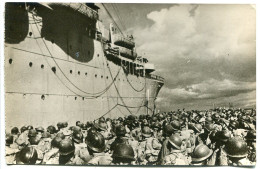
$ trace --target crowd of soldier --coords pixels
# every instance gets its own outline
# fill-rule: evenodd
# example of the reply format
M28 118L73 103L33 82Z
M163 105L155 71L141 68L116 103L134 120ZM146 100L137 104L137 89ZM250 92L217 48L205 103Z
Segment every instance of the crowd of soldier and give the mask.
M73 126L69 126L67 122L61 122L57 123L57 129L54 125L49 126L45 129L42 127L24 126L19 129L16 127L11 128L11 133L6 133L6 164L41 164L64 165L215 165L250 166L255 165L256 159L256 110L246 111L242 109L233 109L217 108L217 109L205 111L190 111L180 110L172 112L167 112L159 113L152 115L141 115L137 116L131 115L114 119L106 118L102 117L95 121L90 121L83 123L79 121Z

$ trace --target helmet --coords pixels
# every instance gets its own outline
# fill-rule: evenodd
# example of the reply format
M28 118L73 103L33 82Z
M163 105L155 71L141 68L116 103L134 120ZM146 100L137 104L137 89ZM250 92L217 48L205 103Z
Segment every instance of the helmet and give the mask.
M226 143L225 150L228 156L237 158L246 157L248 152L247 145L246 143L242 138L238 137L234 137L229 139L228 140Z
M193 127L194 130L198 132L201 132L202 128L203 127L199 124L195 124Z
M104 122L100 121L96 123L94 123L94 127L97 129L104 131L107 130L107 124Z
M105 120L105 117L100 117L99 120L99 122L103 122L104 124Z
M73 141L77 143L78 143L78 144L83 142L83 134L79 131L74 131L72 137Z
M100 133L96 132L88 132L87 136L85 140L86 143L89 148L94 151L99 153L104 151L106 147L105 142L104 136Z
M82 130L87 130L88 129L88 125L86 124L84 124L81 126Z
M31 147L24 147L19 153L17 159L18 163L21 162L24 164L35 164L38 158L38 155L36 149L30 146Z
M118 121L122 122L124 120L122 119L124 118L120 117L119 116Z
M71 130L73 132L77 131L81 131L81 128L78 126L72 126L68 129Z
M50 138L51 136L51 134L49 132L45 131L42 133L42 138Z
M164 131L163 129L165 135L169 136L173 134L174 132L174 130L172 126L168 124L164 127Z
M118 125L117 127L116 125L116 129L115 132L117 136L124 136L126 134L126 130L124 126L122 125Z
M27 130L27 127L26 126L22 126L20 130L21 132L22 133Z
M52 134L56 133L56 129L55 126L51 125L52 126L48 126L47 131L51 134Z
M209 123L211 123L213 121L211 117L209 116L207 117L206 117L205 121Z
M203 144L198 144L200 145L196 146L192 154L192 162L200 162L205 160L211 156L213 152L213 151L207 147L207 146Z
M173 134L173 135L169 137L169 141L171 145L180 150L182 144L182 140L180 136L177 134Z
M204 128L205 130L209 132L214 130L215 129L213 124L211 122L210 124L206 124Z
M61 132L60 132L55 136L58 137L59 137L63 139L65 138L65 135Z
M13 136L11 134L7 134L5 139L7 147L8 146L10 145L13 144Z
M35 128L37 132L44 132L44 128L40 126L41 127Z
M246 140L251 141L256 141L256 131L254 130L250 130L249 132L248 130L246 137L245 135Z
M151 137L151 135L152 133L150 128L146 126L142 128L142 135L145 137Z
M161 125L158 121L152 124L152 128L155 129L155 128L160 129L161 127Z
M68 127L68 122L64 122L63 125L63 127Z
M122 144L117 144L112 155L112 158L122 159L124 160L135 161L134 155L134 151L132 147L129 145L124 144L120 143Z
M39 141L40 143L40 138L38 137L29 137L29 141L31 145L38 145Z
M28 133L28 137L36 137L37 133L35 129L30 129Z
M29 125L28 127L27 125L27 130L29 130L33 129L33 126Z
M57 125L58 129L62 128L63 126L62 122L58 122Z
M238 128L238 124L237 121L233 120L231 120L229 124L230 127L236 129Z
M51 146L57 148L59 148L60 144L60 143L63 139L61 137L57 137L57 136L53 138L51 142Z
M19 133L19 129L17 127L13 127L11 130L11 134L16 135Z
M76 124L76 126L80 126L81 122L79 121L77 121Z
M223 130L221 131L217 131L217 133L215 135L216 139L217 139L223 142L227 142L227 140L231 137L231 133L227 130Z
M60 141L59 148L60 155L68 155L72 153L74 153L75 149L74 142L73 144L72 140L67 138L68 139L64 139Z
M179 130L180 130L181 125L179 121L175 120L172 122L171 123L171 124L173 128L173 130L176 130L174 131Z
M153 122L156 122L157 121L157 117L155 116L153 116L152 119Z

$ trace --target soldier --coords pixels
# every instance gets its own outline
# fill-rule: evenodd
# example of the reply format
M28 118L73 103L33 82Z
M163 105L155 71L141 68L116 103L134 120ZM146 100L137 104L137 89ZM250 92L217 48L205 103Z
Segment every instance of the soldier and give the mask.
M127 145L123 143L122 144L118 144L115 146L115 150L112 155L113 161L112 159L112 164L117 165L129 165L133 164L133 163L135 160L134 155L135 157L134 152L133 148L129 145Z
M55 126L51 125L47 127L47 133L48 131L51 135L51 139L53 139L56 135L56 131L57 133Z
M15 127L11 129L11 133L13 136L13 140L16 140L19 136L20 132L19 134L19 129L16 127Z
M169 150L169 154L165 156L163 160L163 164L161 165L189 165L188 159L187 159L181 151L181 147L182 143L181 137L177 134L175 134L171 136L170 135L168 144Z
M20 151L19 150L18 148L12 148L12 146L11 146L13 143L13 135L9 134L6 134L5 141L5 146L6 162L8 164L13 164L15 160L15 154Z
M112 159L110 155L105 153L104 152L106 148L104 136L101 134L97 132L93 131L94 132L88 132L88 134L85 140L85 141L87 145L90 156L89 159L90 159L87 164L94 165L107 165L111 164Z
M229 160L228 161L228 165L239 166L248 166L255 165L255 163L250 162L247 157L248 155L248 151L246 142L241 138L239 137L233 137L228 140L225 147L225 150Z
M74 154L75 152L75 148L74 144L72 140L68 138L64 138L66 139L61 140L59 147L59 164L66 165L83 165L84 163L84 161Z
M127 138L125 137L126 131L125 127L122 125L117 125L115 131L116 129L115 134L116 132L116 137L112 144L111 143L110 150L113 152L115 149L116 145L121 143L128 144Z
M248 159L252 162L256 162L256 132L255 130L252 130L248 131L248 132L245 138L247 143L249 152L248 153Z
M52 139L51 143L51 147L50 151L46 152L44 156L42 164L59 164L59 152L60 142L64 139L58 136L56 136L56 137Z
M16 154L16 164L36 164L37 158L38 160L38 156L37 152L34 147L29 147L31 146L22 148L22 150Z
M40 139L42 137L42 133L45 131L43 127L41 127L41 126L34 129L37 131L37 135L39 135Z
M216 154L214 154L214 158L211 158L211 157L213 153L213 151L207 147L207 146L203 144L198 144L200 145L196 146L191 156L192 158L192 165L215 165L215 162Z

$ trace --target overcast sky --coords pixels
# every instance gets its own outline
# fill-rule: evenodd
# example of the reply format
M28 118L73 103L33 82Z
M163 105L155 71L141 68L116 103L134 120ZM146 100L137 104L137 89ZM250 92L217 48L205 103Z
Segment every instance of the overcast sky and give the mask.
M164 4L160 5L156 4L113 4L105 4L123 31L133 35L137 45L137 52L147 57L149 61L155 64L156 68L155 74L159 75L165 78L165 84L158 95L157 106L160 110L175 110L179 108L194 109L205 109L212 108L214 103L217 106L227 106L230 102L235 107L254 107L256 103L256 13L254 6L248 5L210 5ZM101 18L106 25L110 21L102 8L100 12Z

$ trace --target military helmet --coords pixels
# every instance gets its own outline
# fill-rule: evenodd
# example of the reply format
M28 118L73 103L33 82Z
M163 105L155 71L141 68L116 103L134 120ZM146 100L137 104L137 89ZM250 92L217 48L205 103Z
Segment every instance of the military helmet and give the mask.
M99 153L104 151L106 147L105 142L104 136L100 133L94 131L92 132L88 132L87 136L85 140L86 143L89 148L95 152L98 152Z
M28 125L27 127L27 131L28 130L34 129L32 125Z
M178 131L176 130L180 130L181 125L179 121L175 120L171 122L171 124L173 128L173 130Z
M78 143L78 144L83 142L83 136L82 132L78 131L74 131L72 135L72 138L74 142Z
M70 126L69 129L70 130L73 132L77 131L77 132L81 131L81 128L78 126Z
M105 117L101 117L97 120L100 122L105 123L106 122Z
M82 122L78 121L76 122L76 126L80 126L80 123Z
M9 134L7 134L5 138L6 145L8 146L12 144L13 144L13 135Z
M20 129L21 133L22 133L27 130L27 127L26 126L22 126Z
M225 145L225 150L228 156L236 158L240 158L245 157L248 155L248 150L246 142L241 138L239 137L232 137L234 138L229 138Z
M201 132L202 128L203 127L199 124L195 124L193 127L194 130L198 132Z
M121 143L122 144L117 144L112 155L113 160L114 159L117 158L115 159L120 159L132 161L135 161L134 155L134 151L132 147L129 145L128 145Z
M119 125L117 126L116 127L115 132L117 136L124 136L126 134L126 130L124 126L123 125Z
M212 116L209 116L205 118L205 120L207 123L211 123L213 121L211 117Z
M24 164L35 164L38 158L38 156L37 152L35 148L30 146L31 147L24 147L18 154L17 159L18 163L22 162Z
M159 119L155 116L153 116L152 119L153 122L155 122Z
M88 125L87 124L83 124L81 127L82 130L87 130L88 129Z
M51 142L51 146L57 148L59 148L60 144L60 142L64 139L62 138L57 136L53 138Z
M237 129L239 124L238 125L237 121L233 120L231 120L229 124L230 127L234 129Z
M231 136L231 135L230 131L226 130L221 130L223 131L217 131L215 135L216 139L222 141L223 142L227 142L227 141Z
M174 134L170 136L169 139L169 143L176 148L180 150L182 143L182 139L181 138L178 134Z
M68 155L72 153L74 153L75 149L75 147L73 141L70 139L66 138L62 140L61 139L59 146L59 151L60 155Z
M205 160L211 156L213 152L212 150L207 147L207 146L203 144L199 144L199 145L195 147L193 152L191 156L192 158L192 162L201 162Z
M122 122L123 120L123 118L122 117L118 117L118 121Z
M204 129L209 132L214 130L215 128L213 124L211 123L209 124L205 124L205 125Z
M50 138L51 136L51 134L49 132L45 131L42 133L42 138Z
M55 136L58 137L59 137L63 139L65 138L65 135L61 132L60 132Z
M147 126L146 126L142 128L142 135L145 137L151 137L152 133L150 128Z
M160 129L161 128L161 124L157 121L158 122L154 122L152 125L152 128L155 129L155 128Z
M35 128L37 132L44 132L44 128L41 126L36 128Z
M28 137L36 137L37 133L38 132L34 129L30 129L28 133Z
M173 127L169 124L168 124L164 126L163 131L164 135L169 136L173 134L174 132L174 131Z
M256 141L256 131L255 130L251 130L249 131L248 131L246 136L245 137L246 140L251 141Z
M29 137L29 141L31 145L38 145L38 144L40 141L40 137Z
M52 125L47 127L47 131L51 134L52 134L56 133L56 129L55 126Z
M19 129L17 127L13 127L11 130L11 134L16 135L19 133Z
M96 129L104 131L107 130L107 124L104 122L101 121L94 123L94 126Z

